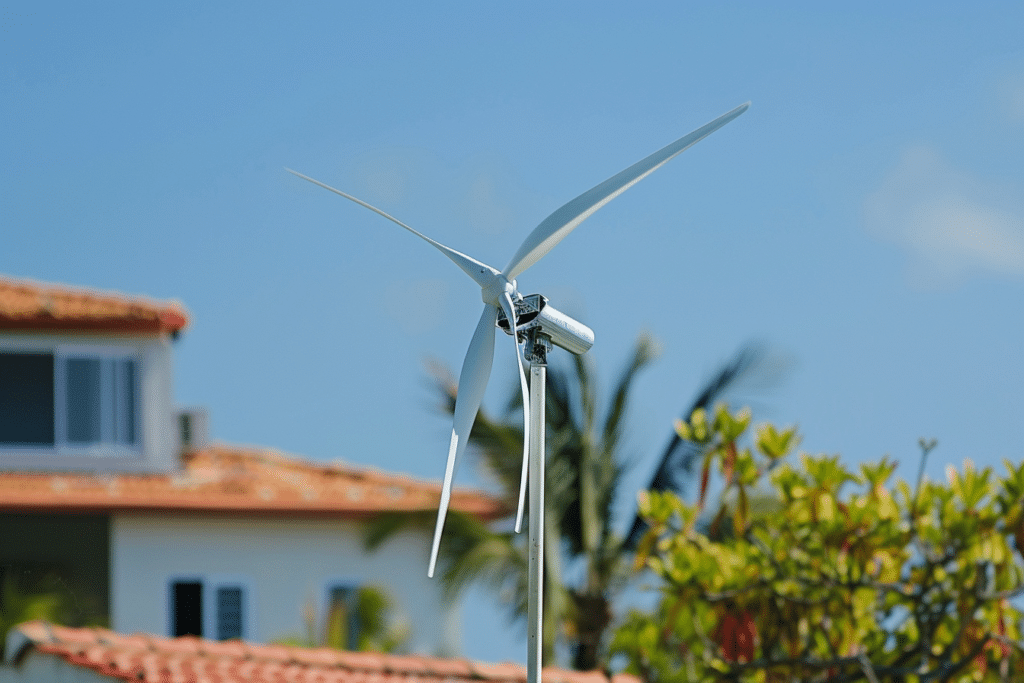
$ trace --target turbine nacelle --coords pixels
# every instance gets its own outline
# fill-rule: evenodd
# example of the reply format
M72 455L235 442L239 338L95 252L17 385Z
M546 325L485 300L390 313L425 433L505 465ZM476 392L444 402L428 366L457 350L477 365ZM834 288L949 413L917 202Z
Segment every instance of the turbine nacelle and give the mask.
M585 353L594 345L594 332L588 327L559 311L549 304L547 298L537 293L519 298L515 303L515 314L517 319L516 330L520 341L525 341L528 334L533 331L548 337L553 344L574 354L581 355ZM497 326L507 334L512 335L512 330L507 317L502 309L498 311Z

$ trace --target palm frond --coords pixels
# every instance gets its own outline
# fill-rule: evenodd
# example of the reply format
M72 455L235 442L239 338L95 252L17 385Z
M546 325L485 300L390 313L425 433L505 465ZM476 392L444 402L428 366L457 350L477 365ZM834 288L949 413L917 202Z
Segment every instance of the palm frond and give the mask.
M630 391L633 383L638 373L658 356L659 350L657 343L650 334L642 334L638 339L631 359L620 375L616 384L608 414L604 422L602 441L606 451L610 454L616 450L622 433L622 426Z
M375 551L388 541L396 534L407 529L419 529L429 531L434 515L426 512L416 513L406 513L389 512L378 514L366 521L363 526L363 541L365 549L369 551Z

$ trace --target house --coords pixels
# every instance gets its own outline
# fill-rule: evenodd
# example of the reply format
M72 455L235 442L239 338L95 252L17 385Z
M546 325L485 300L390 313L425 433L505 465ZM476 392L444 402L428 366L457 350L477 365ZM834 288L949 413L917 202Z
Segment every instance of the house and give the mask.
M276 681L334 683L442 683L526 683L526 667L512 664L485 664L466 660L419 656L400 656L295 647L256 645L244 641L218 642L189 636L172 639L140 634L127 636L99 628L65 628L38 621L21 624L8 635L7 666L0 665L0 683L108 683L116 681L167 683L186 681L193 683L241 683L245 681ZM542 683L639 683L635 677L621 674L609 678L600 672L583 672L544 668L541 675Z
M382 512L428 512L437 508L440 484L348 465L312 463L267 449L206 444L196 413L182 421L173 404L172 343L187 327L188 317L181 305L0 277L0 575L27 590L48 576L70 595L78 623L106 623L115 631L269 642L308 633L311 618L320 629L327 613L353 612L351 604L363 586L376 586L389 596L408 629L410 652L453 654L459 651L458 610L424 574L430 539L425 532L407 531L369 555L363 548L362 522ZM451 508L490 519L503 513L495 499L475 491L456 491ZM350 638L360 626L350 622Z

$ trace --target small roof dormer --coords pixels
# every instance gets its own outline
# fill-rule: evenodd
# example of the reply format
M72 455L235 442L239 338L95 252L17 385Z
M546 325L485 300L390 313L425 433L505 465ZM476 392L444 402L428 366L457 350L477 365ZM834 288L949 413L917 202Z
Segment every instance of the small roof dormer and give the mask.
M170 344L188 324L188 315L179 303L0 276L0 470L84 470L159 471L173 469L178 458L172 386L173 369Z

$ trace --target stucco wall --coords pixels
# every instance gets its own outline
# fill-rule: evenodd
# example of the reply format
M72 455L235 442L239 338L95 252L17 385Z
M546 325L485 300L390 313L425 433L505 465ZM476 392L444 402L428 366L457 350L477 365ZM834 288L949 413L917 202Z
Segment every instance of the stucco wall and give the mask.
M248 586L251 620L244 638L262 643L305 633L303 607L312 599L318 616L322 620L328 584L337 583L381 586L393 598L398 616L411 626L410 650L419 653L449 655L460 653L459 608L442 602L439 582L425 577L429 543L425 534L406 532L372 554L362 550L361 533L356 523L342 520L308 519L247 519L201 515L126 516L116 516L111 524L111 627L120 633L145 632L170 635L169 583L176 578L195 578L214 581L221 577L243 580Z

